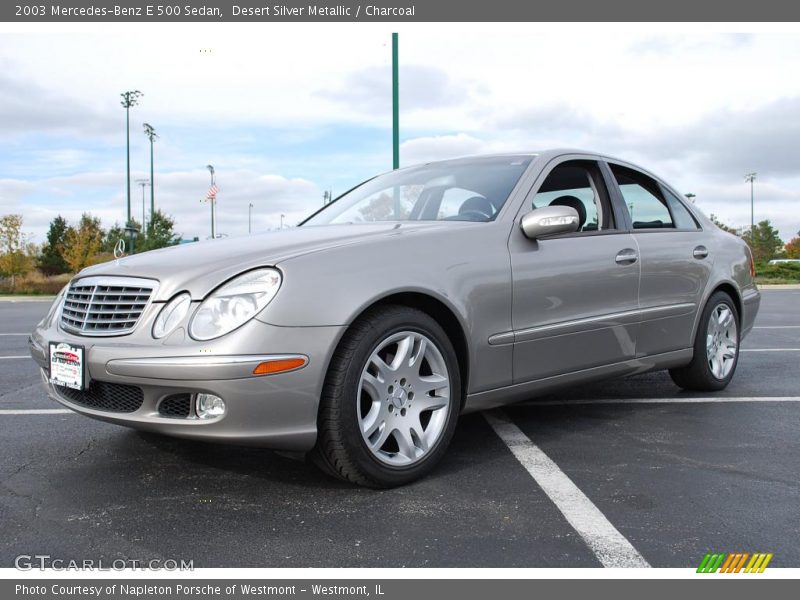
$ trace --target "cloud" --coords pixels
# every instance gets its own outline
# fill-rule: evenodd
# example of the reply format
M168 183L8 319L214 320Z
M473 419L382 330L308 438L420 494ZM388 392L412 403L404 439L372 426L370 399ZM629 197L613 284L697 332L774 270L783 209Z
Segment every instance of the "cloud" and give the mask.
M86 102L75 99L67 93L57 93L29 80L17 78L0 70L0 134L13 135L43 133L54 135L71 134L79 133L83 135L106 135L118 128L120 120Z
M127 199L124 190L125 172L93 172L67 177L44 179L35 183L1 180L14 195L13 202L6 203L4 195L1 212L24 212L24 230L34 233L34 241L41 242L52 219L59 214L74 224L85 210L100 218L105 228L125 221ZM313 182L300 178L289 178L274 174L266 174L244 169L225 173L225 178L219 184L217 207L217 231L227 235L247 234L249 204L253 204L253 231L279 227L281 214L285 215L284 224L293 225L321 205L322 192ZM203 238L210 234L210 205L203 201L209 186L208 172L203 170L164 173L156 177L156 207L176 219L176 230L188 239L197 236ZM132 215L138 221L142 220L142 191L132 182ZM146 187L144 199L145 209L149 215L150 191ZM138 179L138 174L133 172L132 180Z
M634 55L673 55L677 53L693 53L713 51L728 51L743 48L752 44L755 36L749 33L731 33L727 34L716 34L712 36L681 36L655 35L637 41L630 45L629 52Z
M726 109L710 113L685 125L642 132L620 130L614 144L624 151L633 151L649 159L675 161L721 179L738 178L751 171L758 171L766 176L779 177L800 176L800 97L780 99L755 108L742 110Z
M399 71L400 90L403 111L412 111L422 109L440 109L468 102L471 97L485 93L485 88L474 83L454 80L445 70L434 67L421 65L403 65ZM339 89L318 91L318 95L353 109L370 113L387 113L392 105L392 91L391 72L388 67L371 66L348 73L344 78L343 84Z
M482 140L464 133L460 133L453 135L434 136L413 138L402 143L400 149L403 164L414 164L475 154L484 152L487 146Z

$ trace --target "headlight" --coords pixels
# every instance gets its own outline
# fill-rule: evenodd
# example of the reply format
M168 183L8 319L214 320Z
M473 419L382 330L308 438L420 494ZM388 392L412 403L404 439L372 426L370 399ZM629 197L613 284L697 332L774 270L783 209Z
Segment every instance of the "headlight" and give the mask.
M154 338L159 339L164 337L173 331L183 320L188 312L191 302L191 296L187 293L181 293L175 297L165 305L159 313L154 324L152 333Z
M259 313L275 296L282 282L281 272L273 268L260 268L240 275L220 287L204 300L193 316L189 330L192 337L198 340L208 340L222 336L239 327Z
M52 320L58 313L64 301L67 289L69 288L69 284L65 285L56 297L53 303L44 318L39 323L36 327L43 328L49 328L52 324Z

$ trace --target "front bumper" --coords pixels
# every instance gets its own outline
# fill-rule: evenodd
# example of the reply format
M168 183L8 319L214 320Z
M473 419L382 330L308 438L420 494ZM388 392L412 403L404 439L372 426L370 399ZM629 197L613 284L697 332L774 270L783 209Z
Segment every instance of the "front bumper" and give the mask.
M89 417L138 429L199 440L258 446L294 451L310 451L316 440L317 410L328 362L345 327L279 327L252 320L238 330L211 342L196 342L181 332L162 341L153 339L145 326L131 335L112 338L87 337L70 335L53 324L38 327L29 338L30 353L42 370L44 383L49 395L64 406ZM96 409L76 402L48 380L50 342L65 342L85 347L86 385L97 382L135 386L141 389L143 401L137 410L122 413ZM227 411L222 416L210 419L200 419L192 415L178 418L162 415L158 405L169 396L198 393L214 394L224 399ZM301 356L307 358L307 365L294 371L254 377L253 370L261 361L284 356Z

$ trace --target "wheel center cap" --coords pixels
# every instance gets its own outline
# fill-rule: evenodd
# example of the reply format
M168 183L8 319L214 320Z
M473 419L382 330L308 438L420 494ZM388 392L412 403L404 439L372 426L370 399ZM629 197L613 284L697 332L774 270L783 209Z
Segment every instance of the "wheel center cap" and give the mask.
M391 397L395 406L401 407L405 404L407 397L405 390L401 387L397 386L394 390Z

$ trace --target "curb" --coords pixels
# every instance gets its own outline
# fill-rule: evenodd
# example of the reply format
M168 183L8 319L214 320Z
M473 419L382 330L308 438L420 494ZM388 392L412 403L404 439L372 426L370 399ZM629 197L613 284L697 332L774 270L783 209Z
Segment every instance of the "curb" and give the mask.
M9 302L13 303L20 302L52 302L56 297L55 295L49 296L27 296L23 295L17 296L11 295L9 296L0 296L0 302Z
M758 289L763 291L778 290L800 290L800 284L757 284Z

